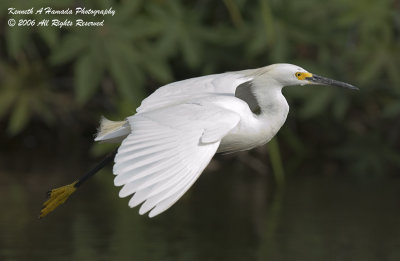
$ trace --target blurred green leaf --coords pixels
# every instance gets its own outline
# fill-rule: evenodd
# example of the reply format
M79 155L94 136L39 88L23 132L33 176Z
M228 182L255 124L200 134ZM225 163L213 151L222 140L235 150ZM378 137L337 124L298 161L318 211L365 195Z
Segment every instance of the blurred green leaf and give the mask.
M68 35L64 37L60 44L57 48L53 48L55 49L50 57L50 61L54 64L60 64L65 63L73 59L83 51L83 50L87 45L87 41L83 39L78 35L80 34L68 34Z
M16 99L18 95L18 91L7 88L6 90L2 90L1 92L0 99L0 118L2 118L9 110L9 109L12 105Z
M28 42L29 36L31 32L29 28L23 27L10 27L6 32L5 36L8 52L13 58L17 58L25 44Z
M142 89L143 84L143 80L140 73L135 70L135 68L129 67L121 60L115 58L111 58L110 63L110 72L117 84L119 90L124 98L129 100L139 105L140 103L140 99L143 97L140 90Z
M15 136L25 128L32 117L35 116L50 123L53 113L48 106L53 102L52 95L49 91L49 88L47 75L42 64L37 62L32 64L27 63L23 58L19 64L11 66L2 64L0 67L0 118L4 118L9 117L8 129L8 133Z
M40 36L44 41L50 48L54 48L58 42L58 37L59 35L57 29L56 29L52 27L38 27L38 32Z
M397 101L389 103L387 106L386 105L383 111L383 116L387 118L392 118L399 117L400 113L400 102L398 101Z
M166 64L164 60L157 59L154 54L150 51L146 51L145 55L141 56L141 64L142 62L144 68L149 74L160 82L163 83L167 83L172 80L172 73L168 65L169 64Z
M349 104L349 99L346 98L341 95L340 96L340 97L334 100L336 101L333 104L333 112L334 116L338 119L343 119L345 115L345 114L348 110Z
M308 98L303 108L301 109L300 114L303 118L308 118L312 117L316 115L320 115L322 111L325 111L325 108L329 106L330 104L331 95L331 91L328 89L322 89L318 90L315 88L313 95Z
M104 64L96 58L97 53L93 52L88 52L90 53L85 54L82 58L78 60L75 66L76 84L76 93L78 102L81 104L85 103L90 97L92 97L96 90L99 86L104 70Z
M29 101L28 97L24 96L21 96L16 102L14 109L11 114L8 128L8 132L13 135L19 132L27 125L30 114L29 107Z

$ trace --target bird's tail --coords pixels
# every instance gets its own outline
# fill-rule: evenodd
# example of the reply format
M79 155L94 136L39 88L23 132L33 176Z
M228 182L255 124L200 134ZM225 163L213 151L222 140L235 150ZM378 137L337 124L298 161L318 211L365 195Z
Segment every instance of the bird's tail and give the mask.
M131 131L130 125L129 125L128 121L113 121L109 120L104 117L102 117L98 131L95 138L95 141L116 142L120 141L128 135Z

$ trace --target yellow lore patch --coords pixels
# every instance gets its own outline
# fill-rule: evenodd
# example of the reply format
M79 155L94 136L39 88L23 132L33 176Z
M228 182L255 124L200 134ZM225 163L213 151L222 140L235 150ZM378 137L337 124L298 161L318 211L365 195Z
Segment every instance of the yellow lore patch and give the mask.
M307 72L296 72L295 75L298 80L305 80L307 78L312 77L312 74Z

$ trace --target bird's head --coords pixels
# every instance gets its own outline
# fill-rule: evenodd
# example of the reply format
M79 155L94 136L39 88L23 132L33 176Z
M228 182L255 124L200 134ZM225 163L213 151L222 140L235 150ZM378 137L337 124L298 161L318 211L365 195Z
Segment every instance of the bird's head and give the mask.
M283 86L302 85L310 84L313 85L325 85L336 86L349 89L358 90L358 88L350 84L338 81L321 76L311 73L298 66L290 64L276 64L266 67L268 76L268 77L272 78Z

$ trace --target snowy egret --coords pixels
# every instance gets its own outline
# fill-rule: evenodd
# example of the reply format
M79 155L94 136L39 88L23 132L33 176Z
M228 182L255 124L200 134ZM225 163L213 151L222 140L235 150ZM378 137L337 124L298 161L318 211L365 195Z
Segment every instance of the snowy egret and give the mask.
M120 198L133 195L129 202L131 208L140 205L139 214L149 213L149 217L154 217L171 207L195 182L217 152L231 152L247 150L264 144L271 140L285 122L289 110L289 106L281 91L284 86L312 84L337 86L357 90L353 85L319 76L308 72L299 66L288 64L275 64L261 68L211 75L175 82L161 87L143 101L136 114L118 122L102 119L95 141L112 142L122 142L119 148L83 177L72 184L49 191L49 198L44 204L39 217L43 217L60 205L86 180L114 158L113 172L116 176L114 182L116 186L123 186L119 194Z

